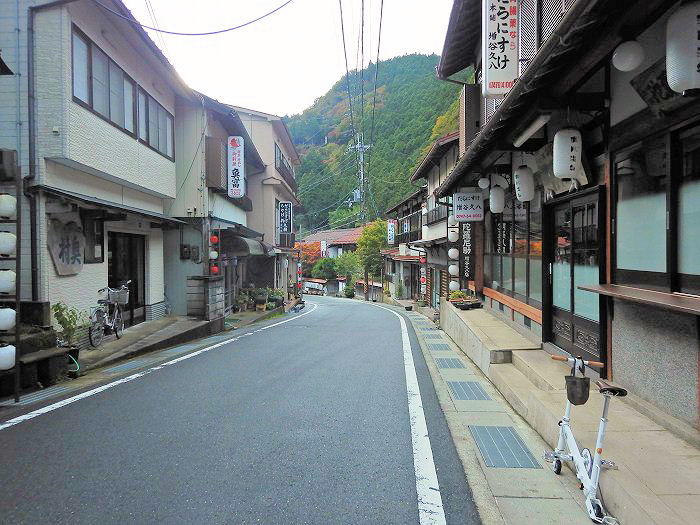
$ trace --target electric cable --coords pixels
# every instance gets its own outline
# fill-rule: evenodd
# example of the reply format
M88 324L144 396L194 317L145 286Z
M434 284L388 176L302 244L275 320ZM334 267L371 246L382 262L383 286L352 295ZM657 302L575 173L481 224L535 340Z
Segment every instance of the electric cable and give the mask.
M218 30L195 33L190 33L165 30L155 27L151 27L140 23L133 18L122 14L116 11L96 0L91 0L96 4L105 10L120 18L140 27L161 33L179 36L209 36L228 32L243 28L261 20L275 13L292 2L294 0L288 0L276 8L252 20L236 26Z

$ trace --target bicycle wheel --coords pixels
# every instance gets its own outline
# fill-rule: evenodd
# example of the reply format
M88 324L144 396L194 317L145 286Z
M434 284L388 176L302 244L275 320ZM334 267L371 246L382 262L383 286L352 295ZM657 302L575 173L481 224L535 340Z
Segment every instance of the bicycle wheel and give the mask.
M115 311L115 316L114 320L113 329L115 335L118 340L123 336L124 324L121 309L121 307L117 304Z
M98 347L101 343L104 337L104 324L103 326L104 312L101 310L97 310L91 315L89 331L89 341L92 347Z

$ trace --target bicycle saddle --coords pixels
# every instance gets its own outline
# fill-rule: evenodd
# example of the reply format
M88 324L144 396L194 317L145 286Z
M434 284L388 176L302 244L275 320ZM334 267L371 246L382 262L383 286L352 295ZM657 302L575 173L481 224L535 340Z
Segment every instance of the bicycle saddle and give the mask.
M615 386L602 379L596 380L596 385L597 385L601 394L608 394L613 396L622 397L627 396L627 390L620 387Z

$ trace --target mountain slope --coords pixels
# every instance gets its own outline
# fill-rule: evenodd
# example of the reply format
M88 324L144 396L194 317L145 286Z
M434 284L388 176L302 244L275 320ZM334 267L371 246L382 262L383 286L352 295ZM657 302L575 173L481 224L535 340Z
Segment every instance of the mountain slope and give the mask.
M365 159L370 191L368 196L370 217L380 216L385 210L416 189L407 180L431 141L457 129L458 101L458 86L437 80L434 71L439 57L413 54L394 58L379 64L378 86L375 112L373 145ZM323 226L353 226L353 219L358 219L357 206L350 208L346 201L357 186L357 168L355 152L346 148L352 140L353 122L356 132L364 131L364 143L370 143L372 132L372 117L375 65L371 64L363 72L351 72L352 111L353 117L351 121L344 77L301 114L284 118L302 157L302 165L297 169L298 193L306 211L296 217L303 231ZM364 79L364 104L361 104L360 78Z

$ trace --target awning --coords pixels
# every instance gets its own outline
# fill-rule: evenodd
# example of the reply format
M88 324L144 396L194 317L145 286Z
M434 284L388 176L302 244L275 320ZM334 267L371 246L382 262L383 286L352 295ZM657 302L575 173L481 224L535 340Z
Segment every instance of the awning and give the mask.
M114 202L53 187L48 185L39 184L30 186L27 190L31 192L42 191L60 197L88 204L99 206L104 208L126 212L152 219L177 224L186 224L186 222L174 218L168 217L163 214L126 205Z
M263 234L249 228L239 223L211 215L210 214L211 225L211 229L215 229L230 230L237 235L250 238L262 238Z
M253 256L258 255L262 256L269 255L263 243L254 239L236 236L227 244L227 253L233 256L246 256L250 255Z

